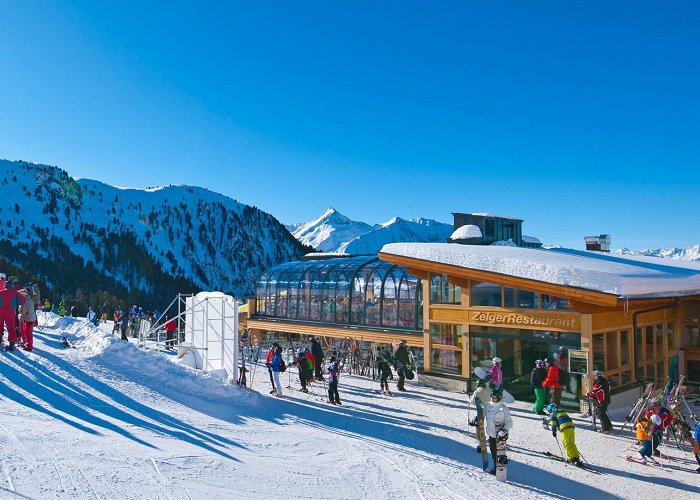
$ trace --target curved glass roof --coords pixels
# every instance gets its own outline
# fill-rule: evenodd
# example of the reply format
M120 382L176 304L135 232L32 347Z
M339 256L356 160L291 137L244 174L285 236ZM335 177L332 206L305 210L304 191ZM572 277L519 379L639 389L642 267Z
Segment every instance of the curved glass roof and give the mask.
M324 260L290 262L275 267L262 274L257 289L257 315L297 320L388 328L422 330L422 296L420 279L406 272L405 268L381 260L374 256L356 256L345 258L335 258Z

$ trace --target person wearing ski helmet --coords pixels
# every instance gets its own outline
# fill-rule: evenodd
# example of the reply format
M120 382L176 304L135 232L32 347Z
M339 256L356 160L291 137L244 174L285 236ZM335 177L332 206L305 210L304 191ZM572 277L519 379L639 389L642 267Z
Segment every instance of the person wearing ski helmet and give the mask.
M547 413L551 414L549 425L553 435L556 439L557 431L561 432L563 446L567 456L567 462L577 465L581 465L580 455L575 442L575 429L573 421L566 412L561 409L555 403L550 403L546 408Z
M304 348L299 348L297 352L297 356L292 364L297 366L298 370L299 379L301 387L301 391L305 393L309 392L307 388L307 382L310 376L309 369L309 363L305 353Z
M657 399L652 402L652 408L646 414L651 420L653 415L657 415L659 418L659 422L654 424L651 438L653 451L653 456L660 457L660 452L658 449L663 439L664 432L673 422L674 418L669 409L663 405L663 399Z
M404 384L405 384L405 370L409 363L409 355L406 340L401 340L393 356L394 362L394 366L399 376L397 384L397 389L400 391L406 391Z
M485 422L485 432L488 437L489 447L493 461L493 467L490 473L496 474L497 452L497 440L500 439L506 440L513 424L511 414L508 408L502 400L503 392L501 388L493 388L490 394L490 401L485 403L483 407Z
M594 404L598 406L597 411L601 424L601 432L605 433L609 433L613 427L609 417L607 414L607 409L611 401L610 394L610 385L600 369L593 372L594 376L594 384L592 390L588 394Z
M380 390L382 394L386 394L391 395L389 388L388 379L391 374L391 368L388 362L381 356L376 356L376 365L379 376L380 386Z
M547 371L544 366L544 361L540 359L535 361L535 368L533 368L531 375L531 385L535 394L536 401L533 408L533 412L539 415L545 415L544 408L546 401L546 388L542 385L547 376Z
M317 380L323 380L322 370L323 362L325 357L322 346L318 340L314 336L311 339L311 354L313 355L314 371L314 375Z
M556 363L549 358L545 359L545 365L547 368L547 376L542 385L550 390L551 401L558 406L560 405L561 395L563 386L560 382L559 367Z
M500 357L494 357L492 360L493 365L492 366L489 373L489 381L492 388L498 388L503 386L503 382L502 361Z
M338 387L340 371L339 364L334 355L330 357L330 363L327 368L328 378L328 391L329 403L336 405L341 405L339 397Z

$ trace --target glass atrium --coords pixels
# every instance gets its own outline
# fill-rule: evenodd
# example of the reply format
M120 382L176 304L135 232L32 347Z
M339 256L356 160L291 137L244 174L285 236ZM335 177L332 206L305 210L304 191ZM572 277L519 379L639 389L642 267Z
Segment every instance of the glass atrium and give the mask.
M375 256L356 256L354 257L285 263L269 270L259 280L257 290L257 315L295 320L390 329L422 331L422 297L420 280L406 272L405 268L380 260Z

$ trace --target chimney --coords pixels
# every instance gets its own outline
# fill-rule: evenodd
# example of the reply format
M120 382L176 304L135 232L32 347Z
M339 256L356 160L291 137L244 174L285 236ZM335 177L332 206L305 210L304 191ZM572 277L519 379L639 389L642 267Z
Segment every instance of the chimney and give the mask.
M585 236L584 238L586 245L586 250L594 251L609 252L610 250L611 236L608 234L603 234L596 236Z

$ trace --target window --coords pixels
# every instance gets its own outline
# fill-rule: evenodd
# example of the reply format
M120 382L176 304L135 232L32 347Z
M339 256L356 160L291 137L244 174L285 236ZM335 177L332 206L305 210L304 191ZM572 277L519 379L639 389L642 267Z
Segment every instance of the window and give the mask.
M432 371L456 375L460 375L462 371L462 355L461 351L457 351L442 349L431 349L432 363Z
M603 371L607 370L606 364L605 353L605 349L604 334L593 334L593 361L594 369L598 369Z
M496 284L483 282L473 282L471 289L471 306L501 307L502 303L501 296L501 286Z
M618 341L619 337L617 332L610 332L605 334L607 351L606 353L607 365L607 370L614 370L619 368L618 363Z
M653 361L654 357L654 332L652 326L647 326L645 330L646 338L646 354L645 361Z
M621 365L625 366L630 364L630 354L629 333L626 329L620 332L620 343Z
M527 291L508 287L504 287L503 291L504 295L504 306L512 308L538 308L538 300L539 294Z
M541 296L542 300L541 309L558 310L569 310L570 308L568 299L563 298L545 294Z
M436 344L447 345L457 347L461 347L462 343L461 341L462 331L461 325L439 324L431 323L431 336L432 342Z
M675 322L670 322L666 324L667 346L668 354L672 354L676 348L675 335Z
M431 304L461 304L461 287L455 285L448 282L446 275L442 274L443 275L431 275L430 288L430 300Z

